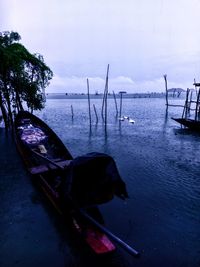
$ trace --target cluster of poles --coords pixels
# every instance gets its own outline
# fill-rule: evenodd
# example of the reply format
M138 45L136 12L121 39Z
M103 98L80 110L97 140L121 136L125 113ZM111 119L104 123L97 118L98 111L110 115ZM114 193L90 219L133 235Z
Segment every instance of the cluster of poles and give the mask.
M105 86L103 96L101 111L101 116L105 126L105 130L107 126L108 110L108 100L107 102L108 96L108 89L109 71L109 63L107 67ZM122 110L122 97L124 93L127 93L124 91L119 92L120 96L120 107L118 111L118 107L115 93L113 90L113 97L115 103L116 115L117 118L119 114L119 118L121 118ZM87 91L88 99L89 115L90 129L91 127L92 122L91 119L91 114L90 97L89 85L89 81L87 78ZM94 104L93 105L93 106L96 118L96 123L98 123L98 117L96 108Z
M195 79L193 84L195 88L196 89L191 89L187 88L186 95L186 97L184 105L169 104L168 97L168 91L167 80L167 76L165 73L164 77L166 93L166 106L168 110L168 106L181 107L183 108L182 117L182 118L186 118L191 115L191 111L195 111L195 120L198 120L200 116L200 83L197 83ZM193 100L194 92L196 95L195 100ZM192 106L193 103L193 108Z
M194 118L195 120L199 120L200 114L200 84L195 83L196 95L196 100L193 100L193 92L192 90L188 88L186 92L186 95L185 104L183 108L182 118L186 118L191 115L191 111L194 111L195 113ZM192 105L192 104L194 104L193 108ZM199 87L199 89L196 88Z
M106 75L105 85L102 102L101 111L101 116L104 123L105 128L106 130L108 118L108 92L109 94L108 89L109 73L109 69L110 67L108 63ZM114 90L113 92L113 97L115 105L116 114L116 118L117 117L121 118L122 110L123 94L127 93L124 91L119 92L120 96L120 107L118 108L116 96ZM92 122L91 109L92 111L90 96L90 90L89 79L87 79L87 93L88 105L89 121L90 130L92 126ZM99 121L99 119L97 111L95 104L93 104L93 108L96 119L96 125ZM71 104L71 111L72 119L74 118L74 114L73 107Z

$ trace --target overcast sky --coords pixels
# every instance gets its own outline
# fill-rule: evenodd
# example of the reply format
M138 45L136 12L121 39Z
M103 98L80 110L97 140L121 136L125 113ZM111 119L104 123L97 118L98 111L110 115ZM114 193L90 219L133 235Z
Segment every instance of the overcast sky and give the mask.
M0 0L0 7L1 12L0 21L0 31L11 30L16 31L22 36L22 42L32 54L37 52L43 55L46 63L54 71L54 77L46 92L86 92L86 78L89 78L91 90L102 92L104 87L107 64L110 63L109 87L110 91L126 90L128 92L164 91L164 85L163 74L167 74L169 87L181 87L185 89L192 86L193 78L200 82L200 0L36 0L32 1L24 0Z

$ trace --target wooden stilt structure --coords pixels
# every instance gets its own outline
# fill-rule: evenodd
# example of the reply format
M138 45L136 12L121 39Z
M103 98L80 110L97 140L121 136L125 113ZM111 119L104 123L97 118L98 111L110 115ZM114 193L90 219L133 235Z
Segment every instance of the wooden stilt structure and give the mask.
M195 86L195 90L197 93L197 97L196 101L193 101L192 98L192 90L194 89L187 89L185 103L182 115L182 118L171 118L182 125L181 126L187 127L188 128L199 132L200 130L200 83L196 83L196 81L193 85ZM192 118L190 113L191 109L195 111L194 118ZM191 104L195 104L195 108L191 108ZM190 97L190 101L189 98L189 93L191 92Z
M194 120L199 120L200 110L200 83L194 83L195 87L195 91L197 95L197 99L195 100L193 100L193 93L192 89L187 88L186 95L185 103L184 106L183 110L182 117L183 118L187 119L190 115L191 110L195 111ZM191 107L192 103L195 104L195 108L193 108Z

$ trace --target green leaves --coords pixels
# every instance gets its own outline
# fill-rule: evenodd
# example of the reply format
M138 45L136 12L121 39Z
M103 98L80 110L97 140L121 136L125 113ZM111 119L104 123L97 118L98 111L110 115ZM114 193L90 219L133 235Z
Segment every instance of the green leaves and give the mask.
M6 103L7 108L10 113L12 112L12 106L16 107L18 110L23 108L22 103L26 103L27 107L32 110L41 109L44 107L44 100L43 93L46 86L48 86L50 80L53 76L53 74L49 67L44 63L43 57L39 54L32 54L18 41L21 39L20 35L16 32L2 32L0 35L0 93L1 97ZM0 100L0 106L2 109L3 102L2 104Z

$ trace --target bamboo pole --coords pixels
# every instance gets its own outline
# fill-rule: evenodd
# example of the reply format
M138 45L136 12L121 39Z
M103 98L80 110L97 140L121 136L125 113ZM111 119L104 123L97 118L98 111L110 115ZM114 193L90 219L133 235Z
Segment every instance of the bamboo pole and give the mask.
M108 85L108 79L109 69L109 65L108 63L107 70L106 79L104 91L103 97L102 108L101 113L103 121L104 119L104 108L105 110L105 114L107 111L107 105L106 107L107 101Z
M187 88L186 95L185 103L182 115L182 119L184 116L186 119L187 115L187 110L188 106L187 108L188 104L188 100L189 92L189 88Z
M98 117L95 105L93 103L93 106L96 118L96 123L98 123Z
M122 92L120 92L120 114L119 115L121 119L122 107Z
M108 88L108 79L109 69L109 65L108 63L107 70L106 83L105 98L105 129L107 126L107 102Z
M189 110L189 103L188 98L189 100L189 95L190 91L188 87L187 90L187 92L186 96L187 94L186 99L186 105L185 114L185 118L189 117L188 116Z
M123 94L127 93L125 91L121 91L119 92L120 96L120 112L119 116L121 119L122 111L122 100L123 96L122 98Z
M71 109L72 121L74 117L73 107L71 104Z
M87 89L88 101L89 115L90 128L91 130L91 113L90 102L90 98L89 85L89 81L87 78Z
M197 96L197 100L195 112L195 120L197 120L198 113L199 105L200 94L200 90L199 88Z
M115 103L116 113L116 117L118 114L118 108L116 98L115 92L113 90L113 95Z
M166 95L165 94L166 98L166 105L168 109L168 92L167 79L167 74L166 74L163 76L165 81L165 85Z
M197 93L196 80L194 77L194 81L193 85L195 86L196 95L196 97L198 93Z
M190 116L191 106L192 101L193 103L192 99L193 95L193 91L190 91L190 99L188 109L188 110Z

